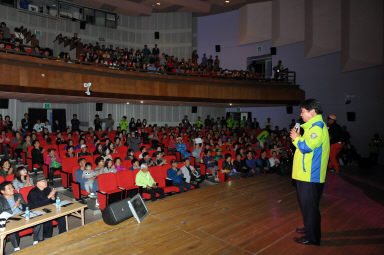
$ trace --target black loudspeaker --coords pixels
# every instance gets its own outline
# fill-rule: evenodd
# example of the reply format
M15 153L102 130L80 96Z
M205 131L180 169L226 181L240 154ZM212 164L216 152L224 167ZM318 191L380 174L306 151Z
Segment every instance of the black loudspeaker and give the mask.
M197 106L192 106L192 110L191 108L192 112L193 113L197 113Z
M276 47L271 47L270 50L270 55L276 55Z
M8 109L9 101L9 99L0 99L0 109Z
M292 114L293 112L293 107L291 106L287 106L286 109L287 114Z
M109 204L102 212L102 217L105 223L109 225L115 225L120 223L132 217L133 215L129 207L128 200L129 202L130 198L126 198L126 199Z
M353 122L356 121L356 113L354 112L347 112L347 121Z
M80 29L85 30L86 28L86 21L80 21Z
M103 103L96 103L96 111L102 111L103 107Z
M157 30L154 34L155 39L159 39L160 35L160 34Z
M216 52L221 52L221 46L220 45L216 45L215 48Z

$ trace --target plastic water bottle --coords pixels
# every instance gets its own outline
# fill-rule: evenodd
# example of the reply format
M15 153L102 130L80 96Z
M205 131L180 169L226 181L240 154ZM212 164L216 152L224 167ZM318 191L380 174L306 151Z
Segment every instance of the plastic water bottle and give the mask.
M56 208L60 208L61 206L61 201L59 196L57 196L56 199Z
M27 222L30 218L30 214L29 207L26 207L25 214L25 219Z

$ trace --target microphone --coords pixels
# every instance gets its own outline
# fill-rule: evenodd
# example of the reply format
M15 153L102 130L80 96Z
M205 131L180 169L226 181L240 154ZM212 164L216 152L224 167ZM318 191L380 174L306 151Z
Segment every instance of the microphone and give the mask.
M297 123L295 125L295 131L297 132L300 127L300 125L301 124Z

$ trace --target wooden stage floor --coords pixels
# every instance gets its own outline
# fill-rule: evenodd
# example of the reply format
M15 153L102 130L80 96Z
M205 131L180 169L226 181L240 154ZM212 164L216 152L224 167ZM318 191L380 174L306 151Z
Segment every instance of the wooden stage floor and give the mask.
M150 214L140 225L132 218L116 226L108 226L100 220L58 236L21 251L17 254L101 254L105 255L116 254L214 254L315 254L384 254L384 207L382 203L371 200L365 192L337 175L328 174L327 182L321 204L323 240L321 246L303 246L293 242L293 237L298 236L295 232L295 228L302 225L302 221L295 190L289 177L274 175L261 176L217 185L173 196L148 204Z

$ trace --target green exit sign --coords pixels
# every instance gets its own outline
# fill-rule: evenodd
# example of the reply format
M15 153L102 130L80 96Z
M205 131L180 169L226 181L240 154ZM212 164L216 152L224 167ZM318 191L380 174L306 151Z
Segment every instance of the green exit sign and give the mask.
M237 107L237 112L240 112L241 110L241 108L239 107Z
M261 52L262 50L262 46L260 46L257 48L258 52Z
M44 109L50 109L51 108L51 104L49 103L44 103L43 106Z

